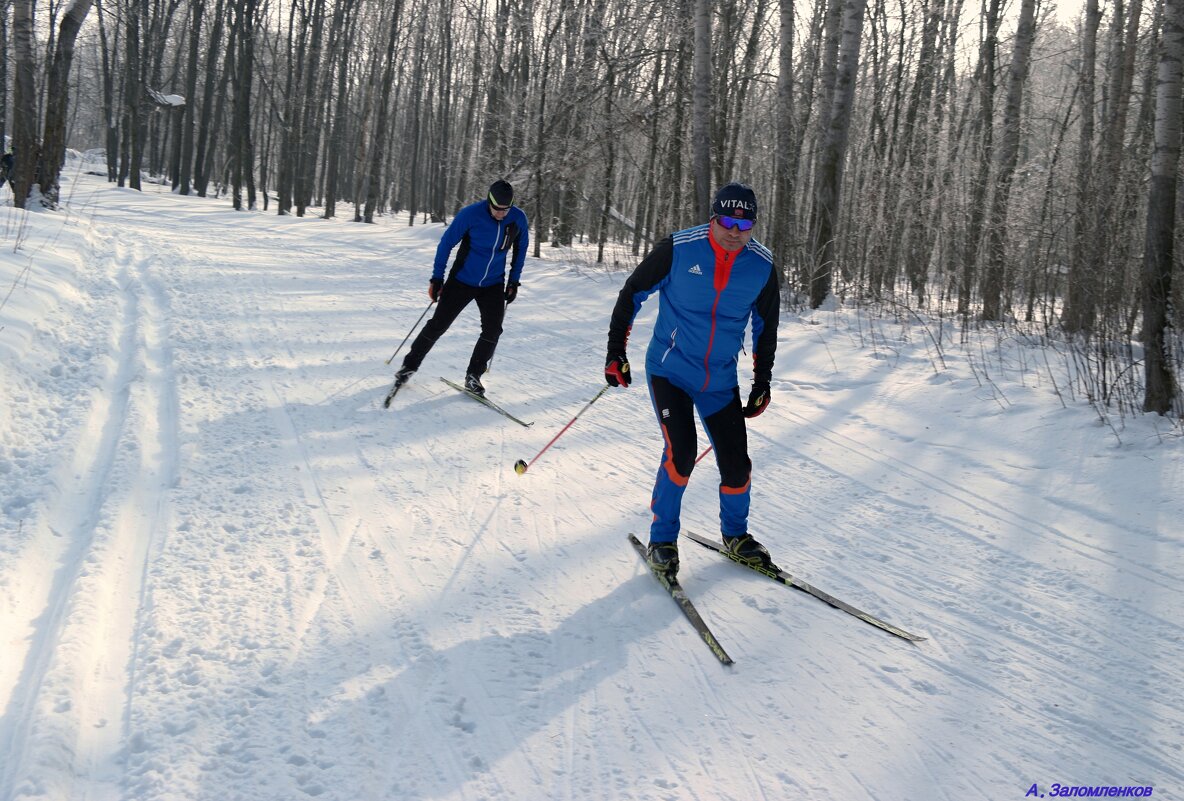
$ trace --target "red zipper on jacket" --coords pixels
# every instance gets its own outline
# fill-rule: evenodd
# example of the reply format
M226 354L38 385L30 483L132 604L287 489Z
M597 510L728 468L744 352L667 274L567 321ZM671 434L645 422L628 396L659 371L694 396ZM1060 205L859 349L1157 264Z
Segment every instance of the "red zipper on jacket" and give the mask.
M717 310L720 297L730 278L730 273L735 260L740 251L730 252L724 249L716 242L709 229L709 241L715 256L715 268L713 278L713 287L715 291L715 299L713 303L711 314L711 328L704 360L705 374L705 381L700 391L705 390L710 381L710 375L709 360L713 345L717 322Z

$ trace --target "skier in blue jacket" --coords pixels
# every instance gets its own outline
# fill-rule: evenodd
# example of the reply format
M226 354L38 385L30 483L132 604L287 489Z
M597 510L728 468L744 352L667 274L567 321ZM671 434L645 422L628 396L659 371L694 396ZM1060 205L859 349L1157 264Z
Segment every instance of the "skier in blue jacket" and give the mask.
M677 232L657 244L625 282L614 308L609 329L605 376L609 385L628 387L632 379L625 349L633 320L648 296L659 292L659 311L645 361L649 390L665 445L651 500L653 515L647 552L651 567L672 577L678 571L678 537L682 497L695 463L697 445L694 413L696 409L713 447L720 473L720 520L723 542L732 554L751 564L771 564L768 552L748 531L751 465L748 454L745 419L761 414L768 406L780 308L779 277L770 251L751 237L758 209L754 191L743 183L728 183L714 195L709 222ZM741 406L737 373L738 356L750 320L752 332L753 381L747 404Z
M396 392L417 371L428 352L469 303L475 300L481 316L481 331L466 371L465 388L481 396L486 392L479 378L487 369L501 334L505 308L516 299L529 241L529 227L526 214L513 203L514 189L506 180L497 180L491 185L486 198L461 209L446 229L438 245L428 290L429 299L438 304L433 315L416 338L395 377ZM450 253L460 244L447 280L444 275ZM507 277L507 256L513 250L509 261Z

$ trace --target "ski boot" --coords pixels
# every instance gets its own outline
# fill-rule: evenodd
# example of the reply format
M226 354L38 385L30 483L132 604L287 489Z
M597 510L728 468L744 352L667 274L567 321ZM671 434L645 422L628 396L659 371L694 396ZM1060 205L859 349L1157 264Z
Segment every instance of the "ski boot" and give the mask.
M466 375L464 385L466 390L473 394L481 397L485 397L485 389L478 376L471 373Z
M769 553L765 547L748 534L733 536L723 535L722 539L726 550L738 561L747 565L771 568L773 564Z
M417 370L410 368L401 368L396 372L394 382L383 403L384 408L389 408L392 401L403 385L405 385L410 378Z
M677 541L671 542L651 542L647 547L647 560L649 565L654 572L664 575L668 580L675 580L679 566L679 557Z

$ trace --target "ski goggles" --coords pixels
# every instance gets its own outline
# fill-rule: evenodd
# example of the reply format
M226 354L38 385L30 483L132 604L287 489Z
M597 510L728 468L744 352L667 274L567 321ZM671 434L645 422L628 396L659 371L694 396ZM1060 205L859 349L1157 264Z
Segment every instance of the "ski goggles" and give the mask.
M717 215L715 219L726 229L730 230L734 228L742 232L750 231L753 227L756 221L750 219L746 219L723 215Z

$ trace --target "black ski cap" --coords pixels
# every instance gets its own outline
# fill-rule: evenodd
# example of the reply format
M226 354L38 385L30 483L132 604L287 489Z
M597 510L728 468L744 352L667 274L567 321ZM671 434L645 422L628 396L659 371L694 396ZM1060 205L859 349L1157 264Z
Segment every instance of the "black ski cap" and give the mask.
M514 195L514 191L512 186L509 182L499 179L490 186L488 199L491 204L498 207L508 207L513 204Z
M750 220L756 220L758 208L756 197L752 188L744 183L732 182L719 189L712 200L711 209L713 215L722 216L728 216Z

